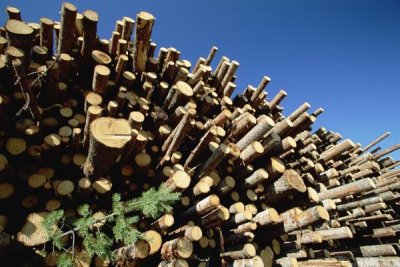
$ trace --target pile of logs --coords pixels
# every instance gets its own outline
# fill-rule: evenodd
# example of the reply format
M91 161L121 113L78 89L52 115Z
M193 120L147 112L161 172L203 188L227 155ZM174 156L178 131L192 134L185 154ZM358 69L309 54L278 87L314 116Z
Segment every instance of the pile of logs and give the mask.
M14 255L27 247L40 248L30 234L41 229L37 223L42 213L62 208L67 213L74 214L78 205L89 202L93 210L100 212L109 207L111 193L120 192L126 199L137 196L164 181L171 190L182 192L182 198L171 212L152 222L144 218L136 225L148 238L151 248L138 241L136 257L131 259L137 266L273 266L400 266L399 248L400 222L399 212L400 196L400 163L389 156L391 152L400 148L399 144L385 149L373 148L390 133L384 134L365 147L325 128L311 129L323 108L309 112L310 105L305 103L285 117L281 103L288 94L283 90L271 98L265 89L271 79L265 75L257 86L248 85L243 93L234 94L236 74L239 63L224 56L217 62L213 62L218 48L212 47L207 57L200 57L194 64L184 59L177 48L158 48L151 38L155 17L143 11L134 18L125 17L117 21L109 39L99 39L97 35L98 14L90 9L79 14L74 4L63 3L60 22L44 17L37 23L25 23L18 8L7 7L9 18L0 30L0 236L0 257ZM95 266L108 266L107 262L97 257L88 260ZM54 254L48 254L44 261L46 266L54 266ZM11 244L16 241L23 243L23 248Z

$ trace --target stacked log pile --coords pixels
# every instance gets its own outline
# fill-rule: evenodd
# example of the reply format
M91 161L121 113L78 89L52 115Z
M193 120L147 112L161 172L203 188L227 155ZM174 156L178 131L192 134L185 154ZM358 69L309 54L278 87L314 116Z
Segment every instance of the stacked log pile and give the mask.
M144 218L135 226L149 236L149 244L135 246L133 262L139 266L359 266L400 266L399 248L400 220L399 213L400 163L390 157L390 153L400 148L399 144L385 149L373 148L390 133L384 134L365 147L325 128L311 129L323 108L309 113L310 105L306 102L287 116L283 115L282 101L288 94L283 90L271 98L265 89L271 79L265 75L257 86L250 85L241 93L234 95L236 75L239 63L224 56L217 62L213 62L218 48L212 47L208 56L199 58L194 64L184 59L177 48L158 48L151 38L155 17L143 11L134 18L125 17L118 21L109 39L99 39L97 35L98 14L90 9L79 14L74 4L63 3L60 22L41 17L40 23L25 23L18 8L6 8L9 18L0 31L0 128L0 257L15 254L14 237L26 247L40 244L21 229L26 220L39 229L34 215L60 208L74 214L78 205L88 202L98 212L110 206L111 193L120 192L125 197L136 196L164 181L172 191L183 193L181 200L171 212L152 222ZM108 266L107 262L97 257L91 259L93 266ZM45 258L45 266L54 266L54 253Z

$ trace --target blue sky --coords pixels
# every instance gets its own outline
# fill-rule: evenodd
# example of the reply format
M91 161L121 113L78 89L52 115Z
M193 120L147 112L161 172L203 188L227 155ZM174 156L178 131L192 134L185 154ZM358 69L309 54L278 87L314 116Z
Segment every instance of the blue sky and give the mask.
M115 24L115 20L126 16L135 17L138 12L144 10L154 14L156 18L153 34L153 39L159 47L175 47L181 51L182 58L189 59L193 64L199 56L206 57L211 46L216 45L219 49L216 58L216 62L223 55L241 62L237 74L238 90L242 90L249 84L257 86L263 75L269 75L272 80L267 89L270 96L274 96L280 89L284 89L289 93L283 104L286 115L307 100L314 109L322 107L326 110L317 120L316 127L322 126L340 133L345 137L365 145L385 131L389 131L393 134L382 144L383 148L400 141L400 1L392 0L279 0L247 1L241 0L161 1L96 0L98 1L77 1L73 2L81 12L87 9L93 9L99 13L100 19L98 32L101 38L109 38ZM0 9L4 10L7 5L13 5L21 9L24 20L37 22L42 15L59 21L61 1L49 0L22 0L6 1L0 2ZM5 22L6 16L3 11L0 15L0 21ZM400 153L396 152L392 155L399 160Z

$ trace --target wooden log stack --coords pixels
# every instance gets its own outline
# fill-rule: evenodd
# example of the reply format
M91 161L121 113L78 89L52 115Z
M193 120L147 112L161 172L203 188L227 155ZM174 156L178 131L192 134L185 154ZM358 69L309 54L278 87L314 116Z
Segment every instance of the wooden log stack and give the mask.
M110 194L118 191L125 197L134 197L164 181L172 191L183 193L180 202L174 206L173 212L153 221L143 218L134 226L143 231L149 242L133 248L116 248L119 254L129 256L135 266L274 266L400 266L399 248L400 222L400 179L399 162L390 157L390 153L400 148L398 144L386 149L370 150L390 134L385 133L365 147L322 127L312 131L312 126L323 109L308 112L310 105L305 103L288 115L284 115L282 101L288 94L283 90L271 98L265 89L271 79L265 75L257 87L249 85L242 93L234 94L239 63L224 56L214 63L217 47L212 47L209 54L191 63L175 48L158 47L151 38L155 19L153 15L142 11L134 18L125 17L117 21L115 29L106 40L97 37L97 24L101 16L91 10L80 12L73 4L63 3L60 21L41 17L40 24L24 22L20 11L14 7L6 8L9 18L0 33L0 258L22 252L29 254L39 241L31 239L22 226L28 221L33 226L29 231L39 231L40 212L63 208L67 214L75 214L78 204L87 203L97 212L110 208ZM44 266L54 266L57 256L57 250L44 259ZM88 260L96 267L110 264L97 257ZM16 238L24 247L12 245ZM77 253L85 249L77 244Z

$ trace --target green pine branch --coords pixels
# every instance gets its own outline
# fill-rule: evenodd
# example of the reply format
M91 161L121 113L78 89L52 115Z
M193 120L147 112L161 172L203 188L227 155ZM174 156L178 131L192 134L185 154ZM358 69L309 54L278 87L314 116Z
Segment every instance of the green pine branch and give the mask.
M157 190L153 188L145 192L139 197L123 202L119 194L114 194L112 198L112 212L101 218L93 218L89 205L85 204L78 208L78 212L80 216L72 221L72 226L66 224L67 220L62 210L52 211L44 220L42 225L54 247L63 252L58 259L57 264L58 267L73 267L73 249L75 245L76 235L80 237L88 255L92 256L97 255L103 259L114 260L113 250L112 250L114 243L121 241L126 245L134 245L141 236L141 232L133 227L139 220L139 216L128 214L135 213L141 214L146 217L154 219L171 210L173 205L180 197L180 193L172 192L162 184ZM100 231L94 231L93 225L100 221L114 224L112 227L113 236L111 237ZM72 236L72 246L67 249L66 246L65 237L70 235ZM70 230L64 232L60 229L66 225Z

